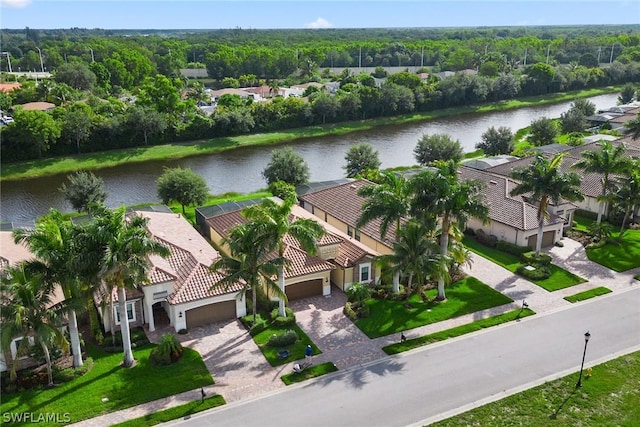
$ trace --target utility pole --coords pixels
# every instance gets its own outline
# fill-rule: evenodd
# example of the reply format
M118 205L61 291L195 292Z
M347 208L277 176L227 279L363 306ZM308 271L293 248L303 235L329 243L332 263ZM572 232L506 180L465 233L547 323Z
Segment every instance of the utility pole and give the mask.
M92 48L89 48L91 55L92 64L94 62L95 62L94 56L94 52Z
M10 59L10 53L7 51L3 52L2 53L2 54L7 56L8 68L10 74L12 71L12 69Z
M525 50L523 66L526 67L527 63L527 56L528 48L526 45Z
M421 53L421 68L425 67L424 66L424 46L422 46Z
M600 59L601 55L602 47L598 47L598 54L597 61L599 65L600 63Z
M360 46L359 53L359 68L363 67L362 66L362 49Z
M610 64L612 63L614 50L615 43L616 42L612 43L611 51L610 60Z
M549 44L548 46L546 60L546 64L550 63L549 62L550 50L551 45Z
M44 69L43 62L42 53L40 48L36 46L36 48L39 53L41 68L41 70L44 74Z

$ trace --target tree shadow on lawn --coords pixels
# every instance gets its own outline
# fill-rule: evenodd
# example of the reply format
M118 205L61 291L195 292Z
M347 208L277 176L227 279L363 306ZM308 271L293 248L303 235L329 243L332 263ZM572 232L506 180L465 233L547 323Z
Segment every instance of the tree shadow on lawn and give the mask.
M570 394L566 397L554 412L554 413L550 414L549 417L550 419L555 420L557 419L559 413L568 401L572 398L573 398L576 393L577 389L573 389Z

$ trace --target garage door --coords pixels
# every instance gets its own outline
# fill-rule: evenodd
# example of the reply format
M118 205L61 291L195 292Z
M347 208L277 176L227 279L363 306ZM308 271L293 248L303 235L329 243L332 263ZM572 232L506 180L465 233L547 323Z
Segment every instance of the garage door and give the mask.
M236 303L234 299L230 301L228 301L207 305L186 311L186 320L187 328L190 328L216 322L225 320L236 319Z
M555 231L548 231L543 233L542 243L542 247L548 247L553 245L554 243ZM537 240L537 234L530 236L528 242L528 246L533 249L535 249Z
M322 295L323 293L323 283L322 279L315 279L317 280L312 280L298 283L286 286L285 291L287 296L289 300L294 300L303 298L308 297Z

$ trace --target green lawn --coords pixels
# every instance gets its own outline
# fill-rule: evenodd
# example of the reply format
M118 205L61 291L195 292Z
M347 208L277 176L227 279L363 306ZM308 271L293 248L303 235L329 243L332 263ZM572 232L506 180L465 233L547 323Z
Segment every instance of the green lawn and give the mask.
M524 265L519 257L484 245L472 238L465 236L463 242L466 247L473 252L499 265L516 274L519 266ZM588 281L555 265L551 264L551 276L543 280L536 280L526 279L548 291L553 291L573 286Z
M566 300L573 303L591 298L602 295L607 294L612 292L611 290L605 287L598 287L582 292L569 296L563 298Z
M207 206L220 204L230 202L234 202L271 197L271 193L267 191L259 191L251 193L243 194L233 192L220 195L210 195L207 199L201 206ZM192 206L189 206L185 208L184 217L193 224L195 224L195 211L196 207ZM173 212L182 214L182 206L176 202L169 204L169 207Z
M133 419L120 423L112 425L111 427L142 427L151 426L181 418L186 419L191 415L199 412L226 404L226 402L223 397L219 395L204 398L204 401L200 400L195 400L191 402L164 410L149 414L145 416Z
M286 385L290 385L294 383L301 382L306 380L324 375L328 373L334 372L338 370L334 363L330 362L325 362L327 363L312 366L303 370L301 373L297 373L293 372L288 374L283 375L281 378Z
M436 427L480 426L485 427L522 426L530 427L619 426L633 427L640 424L640 351L593 367L591 377L583 378L583 387L575 388L578 377L577 372L562 378L488 404L451 418L429 425Z
M436 342L445 340L473 332L486 328L509 322L535 314L533 310L527 308L522 310L514 310L498 315L479 320L474 322L431 334L426 335L415 338L408 339L403 343L397 343L386 346L381 349L389 355L400 353Z
M322 353L305 333L296 325L278 326L271 324L264 330L254 335L253 338L267 360L273 366L277 366L292 362L292 361L304 359L307 345L311 345L313 350L313 356ZM271 335L284 332L290 329L295 330L299 340L294 344L284 348L278 347L269 347L266 345ZM289 350L290 353L288 357L284 358L279 357L278 352L284 349Z
M572 228L577 231L588 233L591 233L592 227L596 220L594 220L574 213L573 224Z
M404 305L406 301L396 301L376 299L371 298L365 302L370 307L370 316L356 320L355 324L370 338L375 338L395 333L460 316L466 314L512 302L511 299L494 290L474 277L468 277L447 287L446 292L447 300L443 302L432 301L437 294L437 289L428 290L429 302L423 302L419 295L412 295L409 301L413 308L407 309Z
M620 243L616 242L609 242L601 247L597 248L585 249L589 259L617 272L621 272L640 267L640 230L627 229L623 235ZM611 238L617 239L619 233L615 232Z
M134 350L137 366L127 369L121 367L122 353L110 354L89 345L88 350L94 361L94 367L83 376L49 390L31 390L10 394L2 394L1 413L19 413L24 412L69 414L73 423L175 394L213 384L213 380L198 352L185 347L183 356L177 363L166 366L157 366L150 363L149 356L155 344ZM109 399L105 402L101 401L105 398Z

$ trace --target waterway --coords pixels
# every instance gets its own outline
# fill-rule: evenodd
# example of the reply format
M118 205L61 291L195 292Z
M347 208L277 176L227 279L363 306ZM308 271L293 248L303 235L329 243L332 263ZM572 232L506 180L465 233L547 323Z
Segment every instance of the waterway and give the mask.
M383 168L416 164L412 151L423 134L447 134L460 141L465 151L473 151L487 128L505 126L514 131L529 126L531 122L542 117L556 118L569 109L571 101L557 104L522 108L515 110L454 116L429 121L387 126L340 136L329 136L313 138L285 144L303 157L308 164L312 182L344 178L345 153L351 145L363 142L371 144L379 153ZM106 202L109 207L113 207L159 201L156 188L156 181L166 167L177 167L190 168L205 179L212 194L220 194L233 191L245 193L267 187L261 173L270 159L270 153L274 146L248 147L221 153L168 161L156 161L95 170L95 174L103 179L108 196ZM17 181L3 182L0 189L0 218L3 222L28 223L53 208L66 212L73 210L58 189L66 179L66 174ZM616 105L618 94L607 94L589 98L600 109L605 109Z

